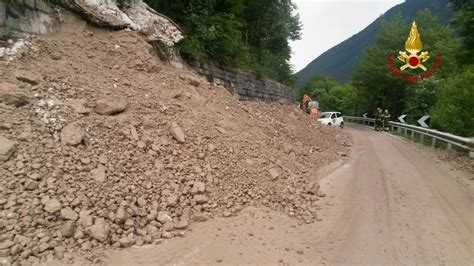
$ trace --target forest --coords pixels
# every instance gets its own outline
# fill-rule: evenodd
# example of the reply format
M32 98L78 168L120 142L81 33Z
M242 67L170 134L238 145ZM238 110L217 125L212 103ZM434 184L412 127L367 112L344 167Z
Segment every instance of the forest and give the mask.
M293 71L289 61L291 54L289 41L300 39L301 24L294 5L291 0L261 0L257 1L251 0L145 0L149 5L177 22L184 30L186 37L179 45L180 54L187 60L206 60L223 65L242 69L253 72L258 76L272 79L291 86L294 81Z
M368 47L357 63L354 74L351 81L345 84L341 84L329 77L318 76L313 78L298 92L298 100L305 94L317 97L323 110L338 110L347 115L355 115L360 116L365 113L373 116L377 107L388 109L394 119L402 114L407 114L407 122L415 124L417 119L426 114L431 116L430 127L468 137L474 137L474 0L463 1L459 0L452 0L451 3L456 13L451 23L444 25L427 10L417 13L416 20L423 44L423 51L429 51L431 58L427 63L428 68L432 67L436 56L441 57L441 64L433 76L420 80L415 83L404 80L391 74L386 64L388 52L398 56L398 51L404 50L404 44L410 30L410 26L403 22L401 14L383 21L374 45Z

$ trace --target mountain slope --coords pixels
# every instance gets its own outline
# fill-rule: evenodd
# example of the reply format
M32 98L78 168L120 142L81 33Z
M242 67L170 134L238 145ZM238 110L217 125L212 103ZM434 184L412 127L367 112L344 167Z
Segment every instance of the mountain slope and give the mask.
M346 82L351 79L353 68L358 59L365 49L373 43L382 20L387 19L399 13L401 13L404 20L408 22L412 21L418 11L428 9L435 15L439 17L442 23L448 23L452 15L448 0L408 0L392 8L360 32L327 51L314 60L303 69L296 74L298 87L302 86L312 77L319 75L331 76L341 82Z

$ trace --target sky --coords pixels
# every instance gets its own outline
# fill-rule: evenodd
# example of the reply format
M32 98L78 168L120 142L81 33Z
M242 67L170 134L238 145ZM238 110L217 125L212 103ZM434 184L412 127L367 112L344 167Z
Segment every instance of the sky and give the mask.
M299 71L324 52L362 30L372 22L392 7L405 1L402 0L292 0L297 6L301 21L303 25L302 36L302 40L291 42L292 52L291 62L295 71Z

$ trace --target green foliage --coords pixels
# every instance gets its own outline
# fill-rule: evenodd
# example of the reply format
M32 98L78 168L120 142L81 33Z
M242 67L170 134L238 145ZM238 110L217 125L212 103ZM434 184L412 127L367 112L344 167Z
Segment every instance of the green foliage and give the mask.
M183 27L186 37L179 45L182 55L186 58L194 60L210 60L224 65L252 70L259 76L265 76L289 84L293 82L292 71L289 61L291 53L289 41L299 39L301 26L298 16L294 14L295 7L291 0L263 0L259 1L247 0L146 0L149 5L173 19Z
M387 108L394 117L406 112L413 112L413 117L429 113L429 108L435 104L436 98L437 85L450 75L458 71L456 59L459 44L450 28L439 23L428 10L417 13L416 20L423 44L423 51L429 51L431 58L425 65L430 68L434 61L434 57L438 54L442 56L442 65L433 77L420 81L416 84L412 84L392 75L388 70L386 64L387 53L392 53L396 62L399 51L404 49L404 43L408 35L411 25L402 21L401 15L395 16L390 20L382 22L375 44L366 50L357 67L353 79L353 84L357 87L359 98L359 105L363 112L375 113L377 107ZM421 70L409 70L405 73L418 74ZM404 64L401 61L396 63L398 67Z
M474 64L474 4L474 0L451 0L457 13L454 20L454 24L457 28L462 39L463 45L463 49L461 53L460 61L466 64Z
M437 128L463 136L470 137L474 136L474 113L473 109L474 105L474 67L470 66L464 72L451 78L441 87L437 102L431 113L433 125Z

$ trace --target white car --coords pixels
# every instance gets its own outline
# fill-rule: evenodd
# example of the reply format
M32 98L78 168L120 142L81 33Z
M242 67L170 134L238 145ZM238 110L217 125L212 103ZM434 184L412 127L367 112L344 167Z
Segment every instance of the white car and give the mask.
M334 126L338 126L342 128L344 127L344 123L342 114L339 112L322 112L318 121L323 125Z

